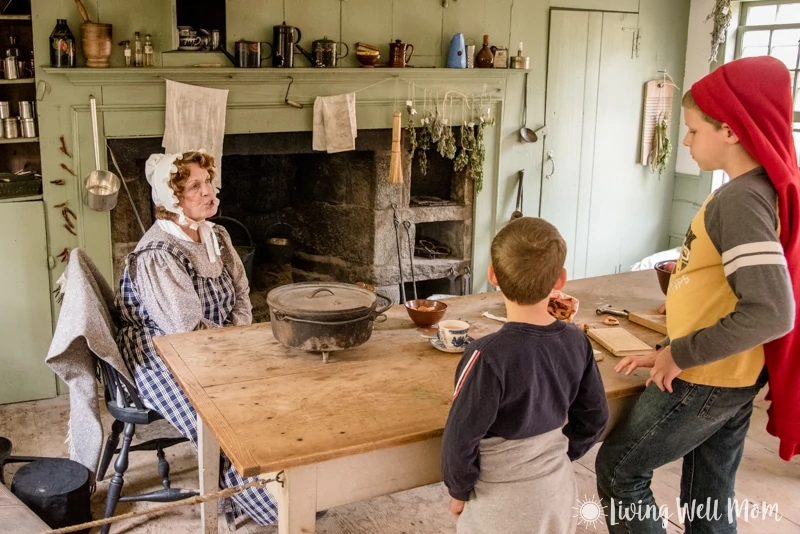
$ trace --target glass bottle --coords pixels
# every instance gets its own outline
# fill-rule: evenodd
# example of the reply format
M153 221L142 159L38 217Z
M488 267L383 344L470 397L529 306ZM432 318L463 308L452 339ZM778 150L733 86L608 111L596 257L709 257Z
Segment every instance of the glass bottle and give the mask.
M489 35L483 35L483 45L480 51L476 54L475 67L478 68L492 68L494 61L494 55L491 51L489 47Z
M146 34L144 46L144 67L155 67L154 54L154 49L152 43L150 34Z
M143 67L143 54L142 45L139 32L135 32L134 49L134 67Z
M16 44L17 37L14 34L9 36L10 47L6 49L5 57L10 57L19 58L20 54L19 50Z
M132 52L129 39L124 41L119 44L124 47L123 53L124 57L125 67L131 67L131 60Z
M72 68L76 66L76 42L74 36L70 30L65 19L57 19L57 23L50 37L50 55L51 67L62 68Z

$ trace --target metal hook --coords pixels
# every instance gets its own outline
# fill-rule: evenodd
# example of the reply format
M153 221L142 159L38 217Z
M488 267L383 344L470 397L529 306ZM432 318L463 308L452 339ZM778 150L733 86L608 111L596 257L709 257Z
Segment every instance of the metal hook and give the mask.
M289 99L288 97L290 89L294 81L292 76L286 77L290 80L286 90L285 99L285 104L293 107L299 109L303 109L303 104L297 102Z

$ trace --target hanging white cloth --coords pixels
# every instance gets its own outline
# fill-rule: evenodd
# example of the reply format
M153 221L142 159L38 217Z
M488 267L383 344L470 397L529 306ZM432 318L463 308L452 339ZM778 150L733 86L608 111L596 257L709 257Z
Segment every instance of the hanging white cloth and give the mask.
M221 187L221 166L228 90L200 87L166 80L166 89L165 129L162 144L168 154L180 153L201 148L214 157L217 172L213 182L216 187Z
M314 103L313 130L312 135L312 146L314 150L325 151L332 153L354 150L357 134L355 93L349 93L340 95L317 97Z

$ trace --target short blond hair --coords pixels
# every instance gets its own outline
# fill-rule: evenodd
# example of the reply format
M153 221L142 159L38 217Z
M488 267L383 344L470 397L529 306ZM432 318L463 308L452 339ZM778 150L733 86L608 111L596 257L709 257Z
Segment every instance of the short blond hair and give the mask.
M491 258L493 267L499 286L506 298L521 305L536 304L549 296L563 270L567 249L564 239L553 225L543 219L531 217L523 217L510 222L495 237L491 246Z
M191 172L190 167L191 164L196 164L202 169L208 171L210 177L213 181L215 175L214 166L214 157L203 152L192 151L183 153L182 157L174 162L178 170L170 175L169 185L179 200L182 198L186 182ZM157 206L155 209L155 218L165 220L177 221L178 215L169 211L164 206Z
M705 121L713 125L717 130L721 129L723 123L711 117L704 112L699 106L696 102L690 90L688 90L684 95L682 99L682 106L688 108L693 109L699 113Z

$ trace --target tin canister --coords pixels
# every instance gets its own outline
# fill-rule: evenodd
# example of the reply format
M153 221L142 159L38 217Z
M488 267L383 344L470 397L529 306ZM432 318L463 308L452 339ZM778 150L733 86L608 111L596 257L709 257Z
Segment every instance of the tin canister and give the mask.
M10 111L9 102L7 101L0 101L0 120L7 118L10 116Z
M10 139L19 137L19 123L17 117L11 117L2 119L3 125L3 129L4 137Z
M21 136L25 138L32 138L36 137L36 133L35 120L32 118L20 118L20 126Z
M510 58L511 61L510 66L511 69L529 69L530 61L530 57L526 56L517 55Z
M19 115L20 119L31 119L35 117L35 105L33 101L19 101L18 104L19 111Z
M466 68L474 68L475 52L475 44L465 45L466 61Z

